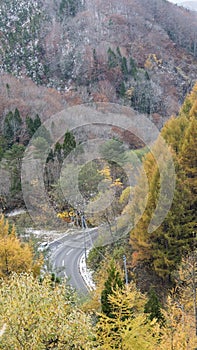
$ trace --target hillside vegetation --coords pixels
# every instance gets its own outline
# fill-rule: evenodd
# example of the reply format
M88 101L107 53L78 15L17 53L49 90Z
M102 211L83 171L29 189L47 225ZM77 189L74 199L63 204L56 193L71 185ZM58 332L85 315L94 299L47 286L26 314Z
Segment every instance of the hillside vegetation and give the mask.
M129 235L104 247L98 246L91 251L88 260L91 267L98 266L94 276L97 288L90 295L87 301L79 302L75 294L64 280L57 279L54 274L38 276L43 258L35 259L29 245L16 237L16 231L1 216L0 227L0 238L2 242L0 252L0 271L1 275L0 288L0 325L2 329L0 336L0 349L27 349L31 346L32 350L49 349L89 349L169 350L174 349L193 350L196 343L196 314L196 266L197 252L196 229L196 175L197 86L195 85L191 93L186 99L177 118L171 118L162 129L162 135L171 148L175 164L177 179L172 207L160 227L153 232L148 232L148 225L157 202L160 185L157 165L151 153L145 152L143 163L149 182L148 202L142 218ZM93 175L98 182L104 175L104 181L113 181L113 185L117 187L116 206L120 202L113 210L128 212L129 221L134 220L140 204L144 198L143 176L134 188L134 205L127 204L127 185L116 178L120 169L112 162L109 166L104 163L100 171L98 165L91 169L91 173L85 173L85 178ZM61 148L65 154L76 145L73 135L67 131L62 145L56 146L56 151ZM124 253L127 258L128 281L125 285L125 272L122 257ZM90 187L83 181L83 173L81 180L83 193L89 196ZM39 122L38 116L35 120L27 120L30 132ZM14 115L9 115L8 121L13 119L20 121L17 109ZM110 210L105 214L110 224ZM122 147L119 143L113 145L114 149ZM103 152L109 151L105 144ZM122 159L125 152L122 148ZM47 136L43 129L43 135ZM94 220L100 219L95 216Z
M0 212L0 350L114 350L196 350L197 332L197 149L197 13L163 0L3 0L0 5ZM67 271L66 261L63 257L62 238L70 245L72 233L81 238L76 243L85 254L84 260L91 271L96 288L85 296L72 289L68 276L63 278ZM28 233L34 228L43 229L47 241L39 245L39 239ZM62 248L59 270L50 254ZM6 218L11 209L26 208L21 216ZM86 234L95 241L87 255ZM57 237L61 230L63 237L50 245L49 241ZM66 128L71 119L76 128ZM72 246L67 255L75 252Z

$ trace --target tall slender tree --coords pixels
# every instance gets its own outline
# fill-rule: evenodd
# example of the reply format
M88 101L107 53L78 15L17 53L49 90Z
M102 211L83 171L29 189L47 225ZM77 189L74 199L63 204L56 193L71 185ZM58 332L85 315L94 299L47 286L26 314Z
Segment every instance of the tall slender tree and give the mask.
M72 132L71 132L67 130L64 137L63 148L64 157L68 157L67 156L72 150L76 148L76 142L75 137Z
M115 290L119 290L119 289L123 288L123 281L119 271L114 261L112 260L109 267L108 272L108 277L104 285L104 288L101 294L101 302L102 312L109 317L113 317L112 310L112 308L109 300L109 296L113 294Z
M160 176L158 167L152 155L148 154L145 158L143 165L148 179L149 185L148 196L145 190L139 188L143 181L141 179L134 195L134 202L129 209L133 218L134 229L131 233L131 244L135 251L135 261L147 261L154 271L163 278L171 278L172 273L179 265L183 256L194 247L193 232L196 228L195 214L196 206L197 171L196 154L197 145L196 128L197 124L195 113L196 94L194 90L187 98L178 118L169 121L162 131L162 135L171 148L176 171L176 186L173 200L171 208L160 227L150 234L147 230L158 201L160 186ZM141 200L142 196L147 199L147 205L140 221L135 225L135 217L140 211ZM166 178L168 175L168 167L166 165Z

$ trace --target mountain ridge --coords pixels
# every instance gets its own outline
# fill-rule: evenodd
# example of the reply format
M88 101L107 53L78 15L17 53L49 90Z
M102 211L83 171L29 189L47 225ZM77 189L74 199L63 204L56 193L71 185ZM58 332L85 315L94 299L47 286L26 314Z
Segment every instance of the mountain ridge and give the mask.
M184 2L179 2L178 5L182 6L192 11L197 11L197 1L182 1Z

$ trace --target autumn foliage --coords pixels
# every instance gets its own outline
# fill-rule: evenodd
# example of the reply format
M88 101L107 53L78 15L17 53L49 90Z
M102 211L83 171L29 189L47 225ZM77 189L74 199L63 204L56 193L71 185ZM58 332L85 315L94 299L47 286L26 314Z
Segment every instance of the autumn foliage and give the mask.
M3 214L0 219L0 277L7 277L13 272L19 273L24 272L32 272L36 275L40 274L40 270L42 263L42 258L35 261L34 258L32 249L30 245L26 243L22 243L16 234L15 226L10 227L10 226L7 220L5 220Z
M196 92L197 86L195 86L192 92L186 99L181 110L178 118L173 118L168 121L162 131L162 135L171 149L174 160L176 175L176 184L173 201L171 208L163 222L154 232L149 233L148 228L150 221L158 202L160 187L160 174L155 159L151 153L147 154L143 163L148 180L149 187L146 207L143 215L131 233L130 238L131 244L135 251L134 256L135 266L138 261L146 261L158 275L165 279L170 277L173 271L177 269L184 255L195 249L194 234L196 227L196 212L197 170L197 166L196 162L197 156L197 137L196 132L197 128L196 109ZM135 189L133 209L129 208L134 215L139 210L142 199L146 197L146 193L143 184L143 176L140 177L139 184Z

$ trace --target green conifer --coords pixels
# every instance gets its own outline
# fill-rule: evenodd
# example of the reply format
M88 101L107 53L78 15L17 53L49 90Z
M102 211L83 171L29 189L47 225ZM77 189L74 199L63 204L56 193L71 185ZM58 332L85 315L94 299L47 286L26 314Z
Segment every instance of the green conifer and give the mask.
M108 270L108 277L105 283L104 288L101 294L101 302L102 312L109 317L112 317L112 313L111 304L108 299L109 295L112 295L115 290L122 289L123 287L123 281L121 277L120 272L117 268L117 267L113 260L112 260L110 264L110 266Z

